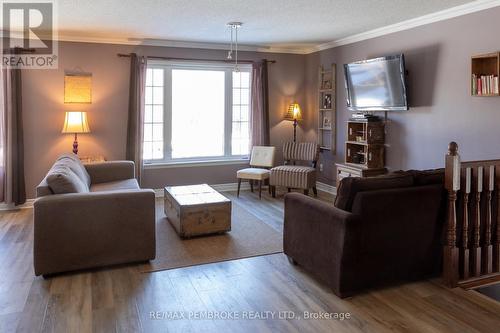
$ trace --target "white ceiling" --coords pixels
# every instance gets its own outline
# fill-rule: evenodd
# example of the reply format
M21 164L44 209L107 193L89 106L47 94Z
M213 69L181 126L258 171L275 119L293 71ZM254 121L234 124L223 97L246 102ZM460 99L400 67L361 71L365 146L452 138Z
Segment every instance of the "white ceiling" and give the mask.
M229 31L225 26L228 21L243 21L239 37L241 44L288 49L310 49L322 44L354 35L471 2L471 0L162 0L150 0L146 1L128 0L58 0L58 22L60 39L117 40L155 40L212 43L228 43Z

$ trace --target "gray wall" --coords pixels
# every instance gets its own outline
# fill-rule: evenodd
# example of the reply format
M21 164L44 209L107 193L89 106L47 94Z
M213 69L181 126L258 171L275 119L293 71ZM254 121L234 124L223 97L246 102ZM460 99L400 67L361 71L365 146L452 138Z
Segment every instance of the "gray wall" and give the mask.
M345 122L350 117L345 105L342 64L358 60L401 52L405 53L409 73L409 87L412 107L408 113L390 113L387 128L387 168L392 169L427 168L442 167L448 141L458 141L464 159L500 158L500 150L495 146L500 140L500 98L472 98L469 91L470 55L500 50L498 34L500 30L500 7L484 11L304 56L296 55L242 52L241 59L274 59L278 62L270 66L269 82L271 122L271 143L279 147L293 136L291 123L282 120L286 106L295 99L303 106L304 120L300 123L298 140L317 140L317 69L320 64L327 66L333 62L338 64L337 81L337 156L325 152L320 157L324 168L319 177L321 181L334 184L334 163L344 161ZM129 71L129 61L125 58L118 58L115 54L134 52L147 55L164 55L176 57L223 59L225 51L81 43L60 43L59 70L31 70L23 72L23 91L25 138L25 166L28 197L33 197L35 188L59 153L71 151L72 136L60 134L65 110L88 110L92 133L79 137L81 155L103 154L109 160L125 158ZM235 173L242 165L228 165L211 167L175 168L147 170L144 176L144 187L159 188L167 184L213 183L229 183L235 181ZM93 73L93 103L89 105L63 105L63 86L64 70L80 70Z
M484 98L470 97L470 59L472 55L500 50L500 7L376 38L308 55L306 59L306 83L308 87L306 101L308 109L314 111L317 107L317 69L320 64L327 66L333 63L337 63L337 155L333 156L329 153L323 153L321 161L325 167L321 177L323 181L334 183L334 162L344 162L346 128L346 122L350 114L346 107L342 64L354 61L404 52L409 73L410 111L403 113L388 113L386 162L388 169L424 169L444 166L444 155L451 140L457 140L462 157L467 160L500 158L500 97ZM308 138L316 138L317 113L310 113L314 116L307 121L305 132Z
M27 196L33 197L35 188L60 153L72 151L72 135L61 134L65 111L75 110L88 111L92 133L79 136L79 156L103 154L108 160L124 159L125 153L129 80L129 58L117 58L117 53L126 53L135 52L146 55L161 55L177 57L224 59L226 51L156 47L61 42L59 46L59 70L23 70L23 97L25 140L25 167ZM305 57L301 55L241 52L240 58L250 60L266 58L276 60L277 64L271 64L269 70L271 144L281 146L283 141L292 139L292 124L282 120L285 112L286 106L294 100L304 104ZM144 174L144 187L159 188L168 184L188 184L204 182L213 184L235 182L236 171L243 165L226 165L222 166L158 169L146 170ZM93 102L89 105L63 104L64 70L92 72L93 76Z

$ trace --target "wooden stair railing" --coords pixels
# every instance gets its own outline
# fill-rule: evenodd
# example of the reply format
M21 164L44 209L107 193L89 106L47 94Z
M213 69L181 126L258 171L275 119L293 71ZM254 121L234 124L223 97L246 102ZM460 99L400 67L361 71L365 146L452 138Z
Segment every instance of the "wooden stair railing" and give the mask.
M445 187L448 194L445 241L443 256L443 282L450 287L460 286L465 287L482 285L500 279L500 160L473 161L461 162L458 150L458 145L454 142L450 142L445 160ZM496 198L496 203L492 200Z

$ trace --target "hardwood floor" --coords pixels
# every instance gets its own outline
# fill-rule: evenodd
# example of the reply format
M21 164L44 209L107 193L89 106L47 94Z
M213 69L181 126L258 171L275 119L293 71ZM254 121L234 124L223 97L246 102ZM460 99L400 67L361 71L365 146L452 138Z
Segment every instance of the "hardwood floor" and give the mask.
M140 273L141 265L123 266L57 276L46 280L40 277L34 277L32 268L33 214L32 208L17 211L0 213L0 332L247 332L488 332L497 332L500 325L500 304L476 292L459 289L450 290L440 285L438 281L425 281L374 291L342 300L333 295L330 290L316 281L298 267L290 265L283 254L257 257L152 273ZM233 194L228 195L281 231L282 226L283 198L272 199L265 194L260 202L255 194L243 191L239 199ZM350 319L331 319L309 320L304 318L304 311L317 314L324 313L350 314ZM208 314L230 317L240 316L239 320L223 319L212 320L194 317ZM279 314L283 317L295 315L294 319L280 319ZM329 200L327 196L320 196L325 200Z
M259 201L257 190L253 193L246 191L242 192L238 198L235 192L225 192L224 194L230 199L237 202L247 210L266 223L281 233L283 230L283 216L284 204L283 197L285 193L277 190L277 198L273 198L269 195L263 194L261 199ZM334 197L327 193L319 191L317 199L327 202L333 203Z

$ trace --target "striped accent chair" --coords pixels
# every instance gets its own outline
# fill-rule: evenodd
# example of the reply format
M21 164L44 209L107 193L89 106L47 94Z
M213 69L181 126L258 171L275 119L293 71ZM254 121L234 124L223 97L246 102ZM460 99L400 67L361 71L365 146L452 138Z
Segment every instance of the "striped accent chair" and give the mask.
M283 157L286 164L271 169L270 180L272 195L274 198L276 195L276 186L286 187L289 193L293 189L302 189L305 195L308 195L310 189L312 188L315 196L317 195L316 182L316 166L319 155L319 147L317 143L307 142L302 143L286 142L283 148ZM311 166L296 165L296 162L307 162L311 163Z

